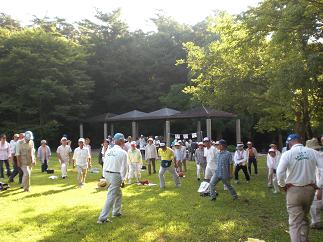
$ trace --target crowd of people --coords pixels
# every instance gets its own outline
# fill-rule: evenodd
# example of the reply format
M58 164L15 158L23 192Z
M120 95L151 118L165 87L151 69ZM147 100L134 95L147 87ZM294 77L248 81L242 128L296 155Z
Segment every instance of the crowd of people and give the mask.
M107 218L112 210L112 217L121 216L122 187L126 184L132 184L134 178L136 183L141 183L141 172L146 169L149 176L157 172L156 161L160 159L160 166L158 174L160 188L165 189L165 179L164 174L167 170L172 176L176 187L181 187L181 179L187 173L187 160L195 160L196 166L196 179L208 183L208 189L210 200L215 202L218 193L215 189L216 184L221 181L234 200L238 199L237 192L230 182L233 177L235 184L240 183L239 174L242 169L247 184L251 181L251 175L258 176L258 152L251 141L246 142L246 146L242 143L237 143L235 153L227 151L227 142L223 139L214 142L206 136L202 142L179 140L174 140L169 148L158 136L145 138L142 134L136 141L130 135L126 140L123 134L117 132L112 139L111 135L102 142L98 160L102 167L102 176L108 184L108 190L107 199L97 222L100 224L111 221ZM269 145L266 161L268 173L268 178L267 186L277 193L282 190L286 191L286 200L289 217L290 235L292 241L306 241L308 233L307 213L310 213L312 219L310 228L322 228L323 226L320 221L320 211L323 207L322 198L323 176L323 151L316 138L306 141L306 146L302 146L299 134L288 135L285 148L282 153L278 149L276 144ZM32 167L36 165L36 159L40 162L40 172L49 172L48 165L51 158L51 150L46 141L42 139L36 153L33 134L30 130L24 133L16 134L8 144L6 135L1 135L0 148L0 178L4 178L4 172L8 176L9 182L14 182L14 178L19 174L19 182L25 192L29 192ZM66 137L62 137L56 151L61 170L61 179L67 178L69 165L77 169L77 185L81 188L85 185L88 169L92 167L93 157L89 138L78 138L78 146L72 152L71 143ZM323 143L323 136L320 141Z

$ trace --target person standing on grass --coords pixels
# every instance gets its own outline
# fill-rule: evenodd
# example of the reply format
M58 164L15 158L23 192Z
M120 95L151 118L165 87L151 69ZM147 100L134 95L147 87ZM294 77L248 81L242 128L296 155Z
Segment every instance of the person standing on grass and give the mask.
M57 156L61 166L61 175L62 179L65 179L67 176L67 170L68 164L69 164L71 159L72 153L71 147L68 145L67 144L67 139L66 137L62 137L60 143L61 141L61 145L57 148Z
M165 182L164 173L167 171L172 174L176 187L180 187L181 185L180 180L176 171L175 167L172 166L172 162L174 161L174 153L172 149L168 147L167 147L165 143L160 143L160 149L158 150L158 154L161 159L161 164L159 172L160 188L165 188Z
M235 190L230 183L230 179L231 179L233 172L232 154L226 149L227 145L226 141L222 139L220 140L219 141L219 150L220 150L216 155L217 164L217 168L211 179L210 184L210 200L215 202L216 198L216 193L215 188L216 184L220 181L227 187L230 193L234 200L238 198L238 196Z
M243 143L238 143L236 149L233 160L234 160L235 172L234 170L235 179L235 183L239 183L239 179L238 174L239 176L239 171L242 170L245 176L247 183L249 183L250 179L250 178L247 167L247 159L248 161L247 155L247 151L243 149L244 145Z
M251 175L251 169L252 163L254 167L254 171L255 175L258 175L257 161L257 157L258 155L257 150L253 147L253 143L250 141L248 141L247 144L248 163L248 169L250 177Z
M203 139L203 143L205 147L204 150L204 155L206 158L207 166L206 164L205 177L205 181L207 181L209 182L215 171L217 167L217 163L216 158L217 151L215 147L212 145L210 140L208 140L210 139L206 137Z
M182 172L182 163L183 155L181 150L181 146L179 142L176 142L174 145L173 149L174 155L174 163L175 163L174 165L176 169L177 173L180 172Z
M131 178L132 179L134 176L136 179L137 183L139 183L141 176L142 160L142 156L140 150L136 148L136 143L137 142L133 141L131 143L131 148L128 152L128 163L129 167L128 180L128 184L132 184Z
M18 167L20 167L23 172L22 185L23 190L24 188L24 192L29 192L30 190L30 181L32 166L36 164L35 155L35 150L33 140L33 135L31 131L26 131L24 135L24 140L19 141L19 142L16 147L16 152Z
M51 152L50 148L47 144L46 140L41 140L41 145L38 149L37 152L37 156L41 163L41 172L43 172L47 171L48 167L48 163L51 156Z
M317 188L315 184L316 180L315 173L317 168L323 168L323 164L319 159L318 152L310 148L304 147L301 143L301 137L297 134L292 134L287 137L288 146L291 149L282 154L277 170L278 183L286 193L287 210L289 215L289 233L292 242L308 241L308 229L309 231L308 214L313 201L316 189Z
M89 151L89 149L85 147L85 142L84 138L80 138L78 141L79 147L78 147L74 150L73 159L73 166L77 165L76 166L78 174L77 177L78 186L81 188L84 186L86 178L88 167L91 167L91 157Z
M11 174L11 173L9 161L11 158L11 154L10 145L6 140L6 136L7 135L3 134L1 135L0 136L0 178L4 178L4 170L3 166L5 163L6 169L6 173L9 178Z
M323 224L320 217L320 212L323 208L322 190L323 184L323 168L317 168L316 171L316 179L317 189L314 198L313 202L310 208L311 221L310 228L313 229L323 229ZM317 151L318 153L319 158L320 162L323 162L323 152L319 150L323 147L319 145L317 137L306 141L306 146L307 148L311 148Z
M19 175L19 184L23 183L22 182L22 179L23 173L19 166L18 167L17 156L15 155L16 151L16 147L18 143L19 139L19 134L14 134L13 140L10 141L10 145L11 157L13 165L13 172L12 172L10 177L9 178L9 182L14 182L14 178L18 173Z
M107 152L108 152L109 146L110 141L108 139L104 139L104 141L103 141L101 149L99 153L99 159L98 163L102 166L103 169L104 159L104 158Z
M279 191L276 172L279 162L280 157L278 156L276 150L272 148L270 148L268 152L267 159L268 177L268 187L270 187L274 186L274 193L278 193Z
M153 172L155 175L156 171L156 160L158 155L157 154L157 148L155 144L154 145L154 140L151 138L149 138L148 141L148 143L145 148L145 158L148 163L148 174L151 175L151 168L153 168Z
M139 139L138 138L138 143L139 149L142 155L142 157L145 157L145 151L146 141L144 135L141 135Z
M197 180L200 181L201 176L201 172L204 178L205 175L206 163L206 159L204 155L204 147L203 142L199 142L198 144L198 148L195 150L194 154L197 170Z
M180 171L184 170L185 173L187 170L187 163L186 165L187 159L187 149L185 140L184 142L180 140L178 142L180 145L180 149L182 154L182 158L181 163L182 164L181 168L182 170Z
M91 161L89 162L92 162L92 153L91 144L90 146L91 141L90 138L85 138L85 142L84 147L89 150L90 157Z
M128 157L127 153L123 148L125 141L124 135L121 133L116 133L113 138L115 145L110 149L108 151L104 165L104 169L106 176L107 183L110 184L108 189L107 198L104 206L97 221L98 224L106 223L107 222L111 222L108 218L112 208L112 217L119 217L122 215L121 212L122 194L121 187L123 187L124 181L126 178L128 162Z

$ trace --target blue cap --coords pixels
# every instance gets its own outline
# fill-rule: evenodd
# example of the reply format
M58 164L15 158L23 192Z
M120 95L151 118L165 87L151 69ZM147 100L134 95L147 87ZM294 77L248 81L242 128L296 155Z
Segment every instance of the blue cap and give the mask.
M124 142L125 138L124 135L121 133L116 133L113 138L114 142L115 141L123 140Z
M227 145L227 142L223 139L222 139L218 141L220 145Z
M296 134L292 134L288 135L286 142L287 143L288 143L293 140L300 140L301 139L300 135Z

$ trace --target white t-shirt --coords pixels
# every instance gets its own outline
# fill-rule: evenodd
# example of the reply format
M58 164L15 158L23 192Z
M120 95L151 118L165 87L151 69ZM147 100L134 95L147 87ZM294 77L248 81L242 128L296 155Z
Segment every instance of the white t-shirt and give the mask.
M84 167L88 165L88 159L91 158L89 151L87 148L83 147L83 149L82 149L79 147L77 147L74 151L73 157L74 158L72 159L76 161L76 165L79 166Z
M204 148L204 157L206 157L207 167L208 167L213 170L216 170L217 163L216 160L216 155L217 151L215 147L213 146L212 146L208 149L209 148Z
M69 155L72 151L70 146L68 145L62 146L64 145L60 145L57 149L57 153L60 154L60 155L62 159L62 160L59 161L64 162L68 162L69 158L70 160Z

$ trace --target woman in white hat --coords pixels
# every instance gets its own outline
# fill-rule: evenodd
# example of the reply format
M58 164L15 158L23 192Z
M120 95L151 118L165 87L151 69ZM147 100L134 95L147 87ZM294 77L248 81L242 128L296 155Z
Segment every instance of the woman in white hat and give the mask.
M268 176L268 187L274 187L274 193L278 193L279 191L278 183L276 175L276 170L278 166L280 157L278 156L277 155L276 150L272 148L270 148L268 152L267 160Z
M153 138L150 137L148 140L148 144L145 147L145 159L148 163L148 172L150 176L151 174L151 168L153 168L153 172L155 175L156 171L156 165L155 163L158 156L157 153L157 149L155 144Z

